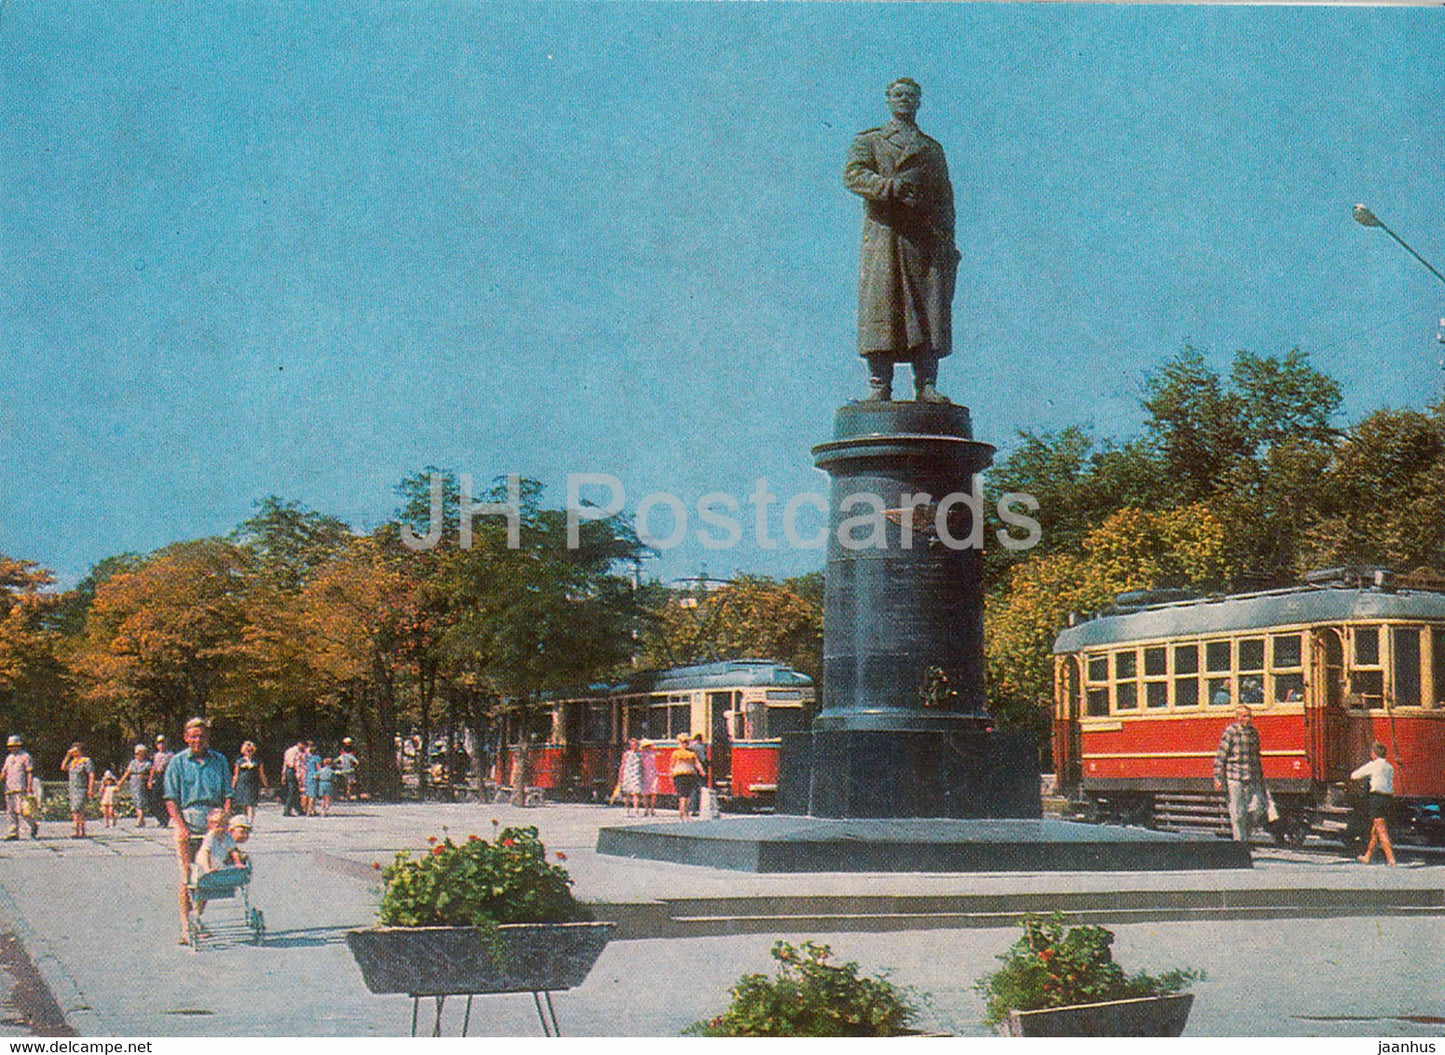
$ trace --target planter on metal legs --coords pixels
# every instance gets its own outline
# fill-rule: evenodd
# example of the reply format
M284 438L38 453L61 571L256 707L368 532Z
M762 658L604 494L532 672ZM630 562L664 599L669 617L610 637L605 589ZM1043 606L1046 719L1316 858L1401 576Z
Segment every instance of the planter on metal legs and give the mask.
M375 994L404 993L413 997L413 1035L416 1029L416 1001L425 996L436 998L436 1019L432 1035L439 1035L443 1001L447 995L468 995L467 1019L462 1026L464 1036L470 1016L470 997L477 994L531 992L545 1032L552 1036L557 1024L549 993L573 988L585 979L607 943L615 924L608 921L529 924L503 924L491 929L471 927L377 927L347 931L347 944L360 968L367 988ZM541 1008L544 995L551 1024Z
M1179 993L1163 996L1128 999L1027 1011L1010 1011L1008 1018L996 1024L1000 1035L1019 1037L1176 1037L1182 1034L1191 1008L1194 993Z

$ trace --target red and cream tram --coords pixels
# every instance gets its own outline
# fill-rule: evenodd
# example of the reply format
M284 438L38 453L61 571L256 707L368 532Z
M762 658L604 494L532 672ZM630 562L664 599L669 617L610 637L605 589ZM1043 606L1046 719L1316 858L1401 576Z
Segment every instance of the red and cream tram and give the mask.
M621 684L553 702L549 713L539 716L528 750L528 784L556 797L605 798L616 782L623 746L632 737L653 742L658 774L658 795L674 795L670 778L670 759L679 734L700 735L707 746L708 779L722 801L737 807L770 807L776 798L779 751L782 733L805 728L815 698L812 678L772 660L739 659L635 674ZM493 772L495 780L511 772L511 748L507 748Z
M1187 599L1166 590L1123 594L1114 607L1063 629L1055 641L1054 763L1060 789L1103 818L1168 827L1214 827L1222 824L1222 797L1212 787L1212 764L1220 734L1240 704L1251 707L1260 736L1265 778L1282 816L1274 831L1284 842L1299 842L1311 831L1338 837L1348 825L1343 793L1351 771L1369 759L1373 741L1387 746L1403 826L1431 842L1442 842L1441 806L1445 801L1445 591L1394 583L1388 572L1374 569L1338 569L1312 574L1299 587L1239 595Z

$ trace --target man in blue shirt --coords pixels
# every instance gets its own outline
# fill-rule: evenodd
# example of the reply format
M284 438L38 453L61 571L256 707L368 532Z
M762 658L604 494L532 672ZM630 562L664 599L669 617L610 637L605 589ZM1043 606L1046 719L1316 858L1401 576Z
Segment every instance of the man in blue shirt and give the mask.
M163 789L164 800L175 831L177 853L181 876L179 900L181 919L181 945L188 942L188 919L190 900L187 888L192 861L206 830L207 814L219 806L229 814L231 806L230 768L226 757L209 748L211 728L208 718L194 717L184 726L187 749L174 756L165 770Z

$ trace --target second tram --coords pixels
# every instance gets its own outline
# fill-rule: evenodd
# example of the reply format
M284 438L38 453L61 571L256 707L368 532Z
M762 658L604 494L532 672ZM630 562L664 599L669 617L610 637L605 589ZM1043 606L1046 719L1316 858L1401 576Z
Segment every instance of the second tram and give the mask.
M815 698L812 678L773 660L740 659L638 673L620 684L554 701L546 714L539 716L527 749L528 785L558 797L605 799L616 782L622 751L629 738L652 741L658 777L658 795L674 796L669 762L679 734L700 735L707 749L708 782L723 803L738 808L770 808L776 799L779 750L783 733L805 728ZM516 747L506 747L492 775L505 784Z
M1055 641L1054 764L1059 787L1102 818L1167 827L1228 827L1213 782L1213 761L1218 738L1240 704L1251 707L1260 736L1264 774L1282 818L1272 829L1280 840L1297 845L1311 832L1340 838L1350 827L1345 793L1350 772L1370 758L1370 744L1382 742L1395 769L1397 806L1404 829L1429 842L1445 841L1440 809L1445 802L1445 591L1394 584L1388 572L1371 569L1338 569L1310 575L1300 587L1231 596L1186 599L1161 591L1121 595L1115 607L1063 629Z

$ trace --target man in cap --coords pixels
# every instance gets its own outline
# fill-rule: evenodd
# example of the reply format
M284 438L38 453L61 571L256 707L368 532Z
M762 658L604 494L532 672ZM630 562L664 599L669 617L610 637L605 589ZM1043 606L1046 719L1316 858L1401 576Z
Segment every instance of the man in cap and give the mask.
M18 841L22 817L27 822L33 839L38 839L38 824L34 817L24 817L24 799L32 793L34 779L32 758L24 748L22 739L17 735L10 735L7 742L7 755L3 768L6 807L9 823L5 841Z
M211 724L205 717L193 717L185 726L186 749L173 757L167 767L164 779L164 797L167 810L175 829L176 848L181 878L179 901L182 928L180 944L188 943L188 921L190 902L187 886L193 859L206 832L209 813L218 807L229 814L231 807L231 771L226 758L210 748Z
M174 753L168 750L165 735L157 735L151 768L147 778L148 799L153 815L161 827L167 827L169 823L169 815L163 797L164 775L170 762L174 757Z

